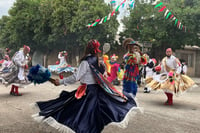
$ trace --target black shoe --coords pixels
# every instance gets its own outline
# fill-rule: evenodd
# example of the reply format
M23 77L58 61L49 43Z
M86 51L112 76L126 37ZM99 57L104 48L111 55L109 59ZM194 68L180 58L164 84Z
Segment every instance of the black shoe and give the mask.
M144 93L147 93L147 88L145 86L144 91Z
M147 90L146 93L150 93L150 90Z
M14 95L15 93L11 91L10 94L10 95Z
M14 93L14 96L22 96L22 94L20 93Z

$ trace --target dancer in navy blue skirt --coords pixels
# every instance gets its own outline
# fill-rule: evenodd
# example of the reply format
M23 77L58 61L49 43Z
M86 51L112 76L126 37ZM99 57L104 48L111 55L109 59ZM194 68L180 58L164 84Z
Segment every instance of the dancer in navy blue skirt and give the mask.
M41 120L56 128L61 132L91 133L99 133L103 130L105 125L112 123L120 126L124 128L127 125L128 121L133 114L135 114L137 107L138 109L136 102L132 96L127 93L122 93L116 90L109 81L104 78L104 67L99 63L98 59L98 55L101 51L99 49L100 43L96 40L90 40L87 45L85 55L81 60L78 70L73 75L62 80L60 79L51 80L51 82L57 86L63 84L67 85L80 80L81 85L78 88L78 89L71 92L62 91L59 97L55 99L47 101L36 102L40 110L40 112L33 117L37 120Z

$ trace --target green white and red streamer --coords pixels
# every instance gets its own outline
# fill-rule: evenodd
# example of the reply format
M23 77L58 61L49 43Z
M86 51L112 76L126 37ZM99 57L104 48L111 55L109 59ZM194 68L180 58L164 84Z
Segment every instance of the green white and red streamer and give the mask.
M161 2L157 4L156 3L160 0L156 0L155 4L151 4L156 6L153 7L155 8L162 7L157 11L159 12L163 12L165 10L164 16L166 20L167 19L170 18L168 19L172 20L172 23L174 20L174 25L178 27L177 28L182 30L186 32L187 32L186 26L185 26L176 18L174 14L171 14L173 13L168 10L170 9L166 9L168 8L162 4L164 3ZM189 33L189 30L188 31Z
M114 16L121 6L123 6L127 0L122 1L124 2L120 2L122 3L115 8L117 9L115 9L110 13L106 16L100 19L94 20L96 21L87 25L88 28L96 26L97 24L101 24L107 22L109 20L110 20L111 17ZM131 9L133 9L135 4L135 1L134 0L130 0L130 4L129 5ZM113 1L115 0L111 1L111 3L115 3L115 1Z

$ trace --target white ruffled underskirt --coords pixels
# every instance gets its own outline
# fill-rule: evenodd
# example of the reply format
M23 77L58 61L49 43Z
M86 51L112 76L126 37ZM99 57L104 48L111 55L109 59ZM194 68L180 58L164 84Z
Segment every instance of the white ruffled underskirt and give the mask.
M58 130L59 132L64 133L75 133L72 129L67 126L64 125L58 122L52 117L44 118L44 116L40 116L39 113L35 113L37 114L32 115L32 118L36 121L40 123L46 123L50 126ZM124 119L120 122L112 122L105 126L113 125L123 129L127 127L130 120L134 118L138 111L139 112L143 113L143 108L139 107L134 107L132 107L126 115ZM40 110L37 104L35 103L36 104L31 104L31 105L34 109L35 111L39 112ZM138 106L138 104L137 100L135 100L137 104L137 106ZM45 127L45 124L44 125Z

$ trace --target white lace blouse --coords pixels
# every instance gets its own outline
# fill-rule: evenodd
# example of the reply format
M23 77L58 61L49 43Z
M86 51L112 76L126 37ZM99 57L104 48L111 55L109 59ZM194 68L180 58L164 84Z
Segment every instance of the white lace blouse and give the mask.
M89 84L96 84L96 82L94 78L91 70L87 61L82 61L79 66L77 72L76 72L72 75L68 77L63 79L64 80L60 80L60 84L64 84L65 85L69 84L73 84L74 82L79 81L82 83Z

